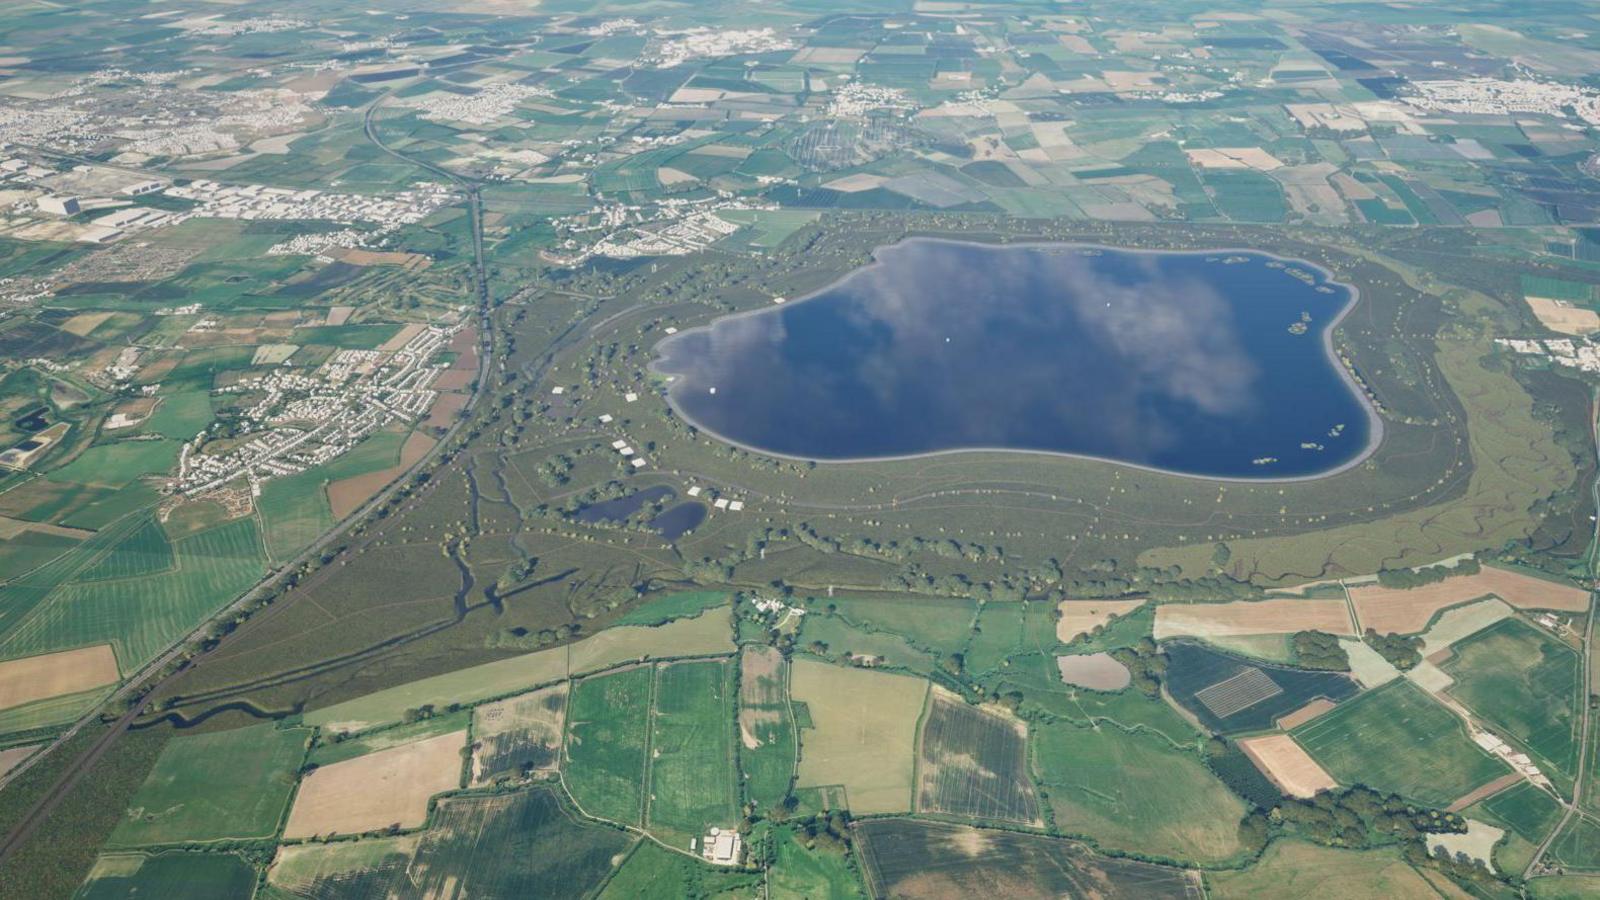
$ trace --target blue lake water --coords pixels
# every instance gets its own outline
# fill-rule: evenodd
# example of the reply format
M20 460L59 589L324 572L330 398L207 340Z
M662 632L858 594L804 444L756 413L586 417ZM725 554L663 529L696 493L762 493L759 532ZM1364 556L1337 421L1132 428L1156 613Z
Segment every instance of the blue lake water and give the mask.
M1352 291L1308 264L1252 252L1183 253L1128 251L1070 245L992 245L914 238L876 251L875 262L808 298L728 317L661 342L654 369L670 378L669 400L689 422L729 441L773 454L823 461L895 457L965 449L1009 449L1082 455L1196 475L1251 478L1310 476L1342 467L1363 456L1375 435L1370 408L1331 356L1326 334L1352 300Z

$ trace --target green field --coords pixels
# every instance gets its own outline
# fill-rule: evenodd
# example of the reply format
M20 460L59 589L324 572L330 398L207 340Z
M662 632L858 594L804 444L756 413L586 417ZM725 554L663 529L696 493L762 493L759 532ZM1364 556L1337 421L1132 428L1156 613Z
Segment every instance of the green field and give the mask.
M1293 738L1341 784L1363 784L1380 791L1392 791L1419 802L1442 807L1479 786L1509 771L1506 765L1471 743L1461 720L1413 684L1401 679L1345 702L1292 732Z
M441 799L427 831L402 837L292 846L280 853L269 873L268 884L274 898L302 897L311 900L374 900L387 897L508 897L586 896L613 870L615 860L634 840L622 831L580 819L555 790L540 787L506 794Z
M1579 737L1576 733L1580 719L1575 708L1581 697L1581 665L1577 652L1515 618L1507 618L1453 645L1454 656L1443 668L1456 681L1449 689L1450 694L1492 724L1497 732L1504 731L1568 775L1576 774Z
M599 894L600 900L679 900L689 897L728 900L760 897L762 875L717 868L664 848L650 840L642 840Z
M174 738L163 750L155 766L135 796L126 815L108 843L118 848L238 839L257 839L275 837L295 783L311 736L310 729L279 729L268 723L238 729Z
M869 632L853 628L843 619L837 616L809 615L804 618L800 636L803 645L810 651L831 659L846 660L853 658L875 660L877 665L893 669L904 669L921 674L928 674L936 664L936 658L911 646L899 636L888 632Z
M763 808L770 808L780 803L789 792L794 777L797 747L794 724L788 701L788 663L776 649L763 646L746 646L741 655L739 710L740 745L738 749L739 767L743 776L745 798Z
M174 563L173 549L161 527L153 518L148 518L122 540L77 574L73 580L77 582L87 582L131 578L156 574L170 569Z
M1273 843L1255 864L1243 871L1206 873L1207 896L1225 900L1275 896L1335 897L1344 900L1388 900L1401 897L1434 897L1439 895L1420 874L1391 849L1360 851L1323 847L1298 841L1285 840Z
M649 740L649 725L654 669L649 666L641 666L578 681L573 689L569 706L563 778L566 786L583 811L589 815L627 824L640 824Z
M131 898L189 897L222 898L249 898L255 890L257 876L255 868L239 856L226 853L167 852L150 856L131 854L104 855L97 860L87 879L74 895L77 900L125 900Z
M674 593L649 600L618 619L615 625L633 625L658 626L675 619L698 616L704 611L726 604L729 598L726 593L715 591L699 591Z
M737 764L734 753L734 686L732 665L722 662L685 662L658 666L650 741L649 795L647 822L651 829L699 838L709 826L732 827L738 818Z
M1524 838L1532 842L1538 842L1546 836L1550 828L1560 821L1561 808L1549 794L1529 783L1524 782L1500 792L1481 802L1481 806Z
M263 534L267 549L274 560L281 562L289 559L312 542L334 523L323 485L326 475L318 469L314 468L294 475L270 479L263 484L257 506L263 525Z
M28 584L9 585L4 592L20 596L23 613L8 623L0 643L0 657L22 656L110 641L124 673L140 667L255 582L264 572L264 558L254 518L244 518L171 542L175 564L171 570L141 576L62 584L52 583L84 562L79 555L98 551L98 541L88 541L67 558L35 574ZM113 561L109 556L95 566L106 571L139 569L152 540L134 538L136 552L130 561Z
M808 849L803 836L791 828L774 829L772 837L775 846L774 861L769 871L767 886L769 896L775 898L793 898L797 900L843 900L865 896L861 880L841 847L819 845Z
M1176 749L1159 738L1127 732L1108 724L1097 729L1066 724L1048 724L1035 728L1033 758L1038 781L1052 808L1056 827L1064 833L1088 836L1104 847L1196 862L1217 862L1238 852L1237 826L1246 806L1192 753Z
M964 598L926 597L911 595L887 596L844 596L817 600L816 603L834 607L839 616L862 629L890 632L901 637L911 644L929 650L948 653L960 651L968 640L977 611L976 603Z
M140 427L141 433L158 434L173 440L186 441L193 438L214 420L214 413L209 392L204 390L185 390L163 394L157 407Z
M1550 846L1550 851L1555 860L1569 871L1590 872L1600 871L1600 825L1590 818L1574 817Z
M167 473L176 462L179 450L179 442L171 440L130 440L97 445L86 450L70 463L50 473L49 480L59 483L85 485L116 489L121 488L143 475Z

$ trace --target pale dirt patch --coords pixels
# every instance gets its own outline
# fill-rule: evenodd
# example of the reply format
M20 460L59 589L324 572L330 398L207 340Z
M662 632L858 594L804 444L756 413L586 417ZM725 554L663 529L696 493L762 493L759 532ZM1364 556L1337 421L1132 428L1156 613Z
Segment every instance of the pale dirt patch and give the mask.
M1453 683L1453 678L1432 662L1425 660L1403 674L1405 678L1429 693L1435 695L1439 695Z
M707 144L689 151L690 154L737 159L746 159L751 153L753 148L722 144Z
M783 655L773 647L752 645L745 648L740 661L740 706L767 706L778 705L784 703L783 688Z
M378 347L378 352L391 353L401 350L414 338L425 330L426 326L418 323L411 323L405 325L393 336Z
M399 464L385 469L339 480L328 485L327 494L333 516L337 520L343 519L376 494L391 481L402 474L424 456L435 445L435 439L418 431L414 431L403 445Z
M333 306L329 308L326 317L325 324L329 326L336 326L345 324L353 313L355 308L352 306Z
M110 644L99 644L93 646L9 660L0 663L0 709L6 709L45 699L72 694L115 683L120 676L115 657Z
M1527 296L1526 301L1532 311L1544 326L1559 333L1570 335L1586 335L1600 329L1600 315L1593 310L1574 306L1565 301L1551 298Z
M683 171L669 167L659 167L656 172L657 179L662 185L667 186L682 184L694 183L700 180L695 176Z
M1238 601L1216 604L1161 604L1156 609L1154 635L1157 640L1185 636L1202 637L1259 634L1287 634L1305 630L1316 630L1337 635L1356 634L1344 600L1279 598L1259 601Z
M1304 749L1286 734L1274 734L1238 740L1240 747L1266 776L1288 794L1301 798L1309 798L1319 791L1337 788L1337 784Z
M835 64L844 65L853 64L865 55L866 51L862 49L843 47L807 47L797 52L790 59L791 63Z
M1499 600L1491 598L1445 611L1423 635L1422 656L1429 657L1447 650L1455 643L1514 614L1511 608Z
M1352 676L1365 688L1371 689L1393 680L1401 676L1400 671L1373 648L1358 638L1341 639L1340 644L1346 651L1350 661Z
M1286 732L1316 718L1329 710L1335 708L1336 704L1325 698L1317 698L1304 706L1290 713L1280 717L1276 721L1277 727Z
M296 344L286 344L270 343L257 346L253 355L251 366L274 365L280 365L291 357L300 347Z
M0 515L0 540L10 539L24 532L54 535L78 539L86 539L95 533L88 530L28 521Z
M31 744L20 746L0 749L0 775L4 775L31 755L41 744Z
M1504 830L1480 821L1467 819L1467 832L1461 834L1455 833L1430 835L1427 842L1430 852L1436 852L1436 848L1443 847L1453 859L1460 853L1464 853L1473 860L1482 862L1492 871L1496 871L1492 861L1492 849L1505 834Z
M345 250L337 256L339 260L351 265L364 266L399 266L412 271L419 271L428 267L433 263L429 257L410 252L380 251L353 248Z
M81 313L73 316L58 326L61 330L80 337L86 336L114 315L110 312L94 312L92 313Z
M355 834L386 828L393 824L406 828L421 826L426 819L428 801L433 795L456 788L460 782L461 752L468 732L462 730L329 765L316 770L302 780L285 831L286 839L331 834Z
M452 368L439 374L429 386L433 389L439 391L462 391L469 387L476 377L475 371Z
M1119 691L1131 684L1131 674L1125 666L1106 653L1057 657L1058 670L1064 683L1098 691Z
M486 773L483 768L484 760L497 754L502 743L513 740L536 742L550 748L559 748L563 732L568 690L567 682L547 688L477 707L473 714L473 730L477 745L473 758L473 781L475 785L485 783L486 777L496 773ZM559 762L559 753L552 753L549 765L536 767L540 770L554 770Z
M726 92L718 89L685 87L677 89L668 101L672 103L703 103L715 101L723 98Z
M1348 200L1352 201L1376 199L1377 195L1368 187L1348 174L1341 172L1329 176L1330 183Z
M424 427L447 427L454 422L460 410L464 408L468 398L465 394L457 393L440 393L431 405L425 417L420 424Z
M1057 639L1064 643L1069 643L1078 637L1089 634L1095 627L1104 626L1114 619L1128 614L1149 602L1141 599L1123 600L1076 600L1066 599L1059 604L1058 609L1061 614L1056 627Z
M824 183L823 187L831 190L848 193L854 193L873 189L879 187L887 181L885 177L868 173L857 173L840 178Z
M1491 595L1498 596L1517 609L1549 609L1576 612L1588 609L1589 595L1580 588L1560 584L1517 572L1485 566L1478 573L1450 577L1435 583L1407 589L1393 589L1374 584L1350 588L1349 592L1362 627L1386 633L1410 634L1422 631L1437 613L1446 608Z

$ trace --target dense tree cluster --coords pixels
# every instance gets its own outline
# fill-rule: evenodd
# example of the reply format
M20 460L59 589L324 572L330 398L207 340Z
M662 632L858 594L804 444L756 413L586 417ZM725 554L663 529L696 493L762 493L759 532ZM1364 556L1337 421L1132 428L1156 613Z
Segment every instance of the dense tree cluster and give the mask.
M1349 654L1340 644L1336 636L1323 632L1311 630L1295 633L1292 637L1292 647L1296 664L1303 668L1332 671L1350 671Z
M1448 577L1475 574L1479 572L1481 567L1477 559L1470 557L1453 566L1437 565L1414 569L1380 570L1377 574L1378 582L1384 587L1396 589L1406 589L1439 582Z
M1421 651L1425 641L1419 636L1393 634L1381 635L1369 627L1363 635L1363 640L1399 670L1410 670L1423 660Z
M1167 667L1167 655L1151 637L1142 637L1133 646L1118 648L1110 651L1110 655L1129 669L1132 677L1132 685L1147 696L1156 697L1160 695L1161 683Z

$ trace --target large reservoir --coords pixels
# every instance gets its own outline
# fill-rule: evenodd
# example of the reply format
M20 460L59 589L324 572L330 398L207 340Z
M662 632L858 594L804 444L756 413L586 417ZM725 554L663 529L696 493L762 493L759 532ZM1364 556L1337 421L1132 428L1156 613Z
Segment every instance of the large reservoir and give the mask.
M1080 455L1193 475L1235 478L1309 477L1343 468L1367 454L1380 428L1370 406L1332 354L1329 331L1354 300L1353 291L1308 263L1247 251L1179 252L1134 251L1066 244L992 245L919 238L878 249L873 262L812 296L721 319L663 341L655 369L670 378L669 400L690 423L733 443L776 455L824 461L890 458L960 450L995 449Z

